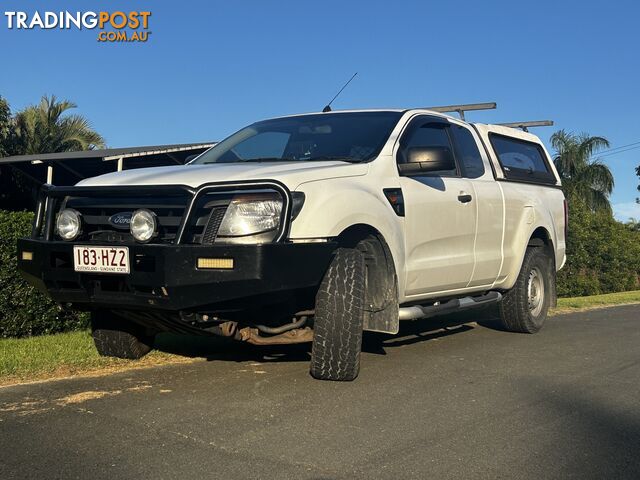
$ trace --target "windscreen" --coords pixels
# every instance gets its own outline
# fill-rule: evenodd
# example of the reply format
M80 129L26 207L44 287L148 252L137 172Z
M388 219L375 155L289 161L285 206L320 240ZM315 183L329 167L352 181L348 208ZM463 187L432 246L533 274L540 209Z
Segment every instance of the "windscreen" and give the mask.
M312 161L335 160L358 163L370 160L377 156L403 112L382 112L354 112L314 114L280 118L258 122L240 130L201 155L191 163L195 164L282 161Z

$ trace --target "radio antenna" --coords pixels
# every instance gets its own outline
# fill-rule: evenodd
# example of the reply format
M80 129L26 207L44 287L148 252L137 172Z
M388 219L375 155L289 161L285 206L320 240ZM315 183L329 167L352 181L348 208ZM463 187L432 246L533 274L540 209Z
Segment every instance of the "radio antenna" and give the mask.
M324 113L332 111L331 106L333 102L342 92L351 82L356 76L357 76L358 72L355 72L352 76L337 93L331 100L323 109L322 112Z

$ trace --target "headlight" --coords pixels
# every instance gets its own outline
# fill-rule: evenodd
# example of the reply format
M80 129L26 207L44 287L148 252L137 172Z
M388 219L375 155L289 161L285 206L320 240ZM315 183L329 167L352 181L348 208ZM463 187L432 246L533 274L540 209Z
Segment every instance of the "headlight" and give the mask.
M227 209L218 232L218 236L225 237L238 237L257 234L270 231L275 230L279 227L283 203L280 195L266 193L264 194L258 194L236 195L231 202Z
M64 209L58 213L56 224L56 232L64 241L72 241L80 234L82 222L80 213L72 209Z
M146 242L153 238L156 234L157 226L157 220L154 213L145 209L140 209L133 212L130 223L130 231L135 240L142 242Z

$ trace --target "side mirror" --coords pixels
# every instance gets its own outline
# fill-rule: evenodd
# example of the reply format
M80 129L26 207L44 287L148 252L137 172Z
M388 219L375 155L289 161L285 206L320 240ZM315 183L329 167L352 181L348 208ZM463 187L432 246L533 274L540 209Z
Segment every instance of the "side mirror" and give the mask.
M408 149L406 156L406 163L399 163L398 166L400 173L410 174L415 173L426 173L440 171L455 170L456 167L452 152L448 147L435 146L433 147L412 147Z

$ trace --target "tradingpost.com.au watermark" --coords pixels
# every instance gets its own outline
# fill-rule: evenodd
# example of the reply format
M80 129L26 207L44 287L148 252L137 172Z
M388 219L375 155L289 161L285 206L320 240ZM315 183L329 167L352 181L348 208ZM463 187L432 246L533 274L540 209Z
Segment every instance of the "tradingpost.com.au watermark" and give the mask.
M97 42L147 42L150 34L149 27L149 19L152 13L148 11L134 11L126 12L120 11L108 12L104 11L96 12L89 11L85 12L53 11L27 13L23 11L5 11L7 29L14 30L32 30L36 29L47 30L57 29L62 30L99 30L97 37Z

